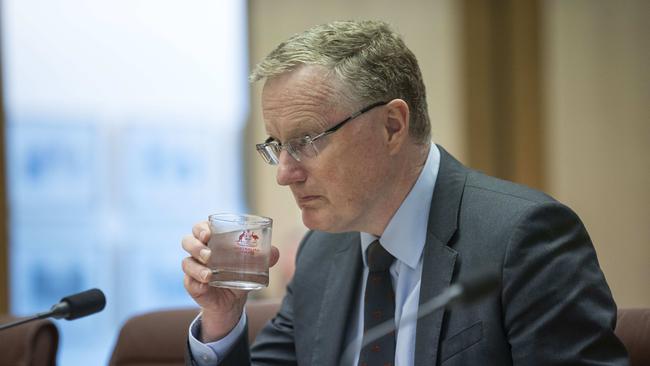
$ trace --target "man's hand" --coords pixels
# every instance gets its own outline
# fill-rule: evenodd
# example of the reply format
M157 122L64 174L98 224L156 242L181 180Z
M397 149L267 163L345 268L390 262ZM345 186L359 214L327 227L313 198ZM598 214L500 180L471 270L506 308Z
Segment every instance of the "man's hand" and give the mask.
M205 266L211 254L211 250L206 247L211 235L207 220L194 225L192 229L192 234L184 237L182 241L182 248L191 255L182 261L182 267L185 274L184 279L184 286L189 294L202 309L201 341L205 343L221 339L233 329L241 317L246 300L248 291L214 287L208 285L211 275L210 269ZM270 267L275 265L279 258L279 250L272 245L269 263Z

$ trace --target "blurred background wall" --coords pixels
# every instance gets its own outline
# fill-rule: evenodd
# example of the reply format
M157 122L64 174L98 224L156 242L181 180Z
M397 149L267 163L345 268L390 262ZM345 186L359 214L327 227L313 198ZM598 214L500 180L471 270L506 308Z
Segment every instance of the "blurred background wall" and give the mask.
M586 224L597 249L600 261L619 306L650 306L650 43L646 40L650 32L650 2L642 0L608 1L556 1L543 2L544 34L543 62L545 66L545 98L546 160L548 187L549 192L575 209Z
M251 67L283 40L314 25L338 19L383 19L394 25L417 56L424 75L433 130L433 139L466 164L494 175L542 189L572 207L583 220L592 237L603 269L619 306L650 306L650 229L650 162L650 44L645 39L650 32L650 23L644 19L650 12L650 2L643 0L605 1L507 1L438 0L434 1L353 1L336 0L315 3L293 0L260 1L252 0L249 5ZM252 210L275 218L274 242L282 248L282 261L275 273L275 286L262 296L281 293L283 283L291 272L295 247L305 230L289 190L275 185L275 170L264 165L250 148L247 157L247 191ZM260 109L261 83L251 87L251 113L247 136L249 146L265 138Z

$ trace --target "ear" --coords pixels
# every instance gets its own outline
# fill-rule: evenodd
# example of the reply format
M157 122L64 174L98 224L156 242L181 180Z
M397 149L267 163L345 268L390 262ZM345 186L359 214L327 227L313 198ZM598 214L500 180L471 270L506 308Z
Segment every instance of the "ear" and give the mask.
M401 147L409 138L409 118L410 114L408 105L403 99L394 99L387 104L387 114L385 123L386 141L391 155L397 153Z

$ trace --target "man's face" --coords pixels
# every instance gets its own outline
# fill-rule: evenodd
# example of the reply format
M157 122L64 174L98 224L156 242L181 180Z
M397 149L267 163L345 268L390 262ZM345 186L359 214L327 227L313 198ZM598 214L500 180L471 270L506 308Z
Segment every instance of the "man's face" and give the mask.
M312 158L302 158L299 163L285 151L281 152L277 175L277 184L289 186L302 213L303 222L308 228L331 232L358 231L369 231L374 217L382 208L382 197L390 193L390 166L387 154L382 120L387 116L383 107L377 107L349 122L336 132L326 136L316 142L320 154ZM262 95L262 107L267 133L281 143L308 135L314 137L365 106L347 102L341 97L339 84L326 75L323 68L316 66L305 66L266 81Z

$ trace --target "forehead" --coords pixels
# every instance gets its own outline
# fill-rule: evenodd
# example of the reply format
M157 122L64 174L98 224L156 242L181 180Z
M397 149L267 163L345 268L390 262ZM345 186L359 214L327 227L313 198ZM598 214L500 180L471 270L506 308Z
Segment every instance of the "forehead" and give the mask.
M336 110L340 103L342 93L340 83L333 79L324 67L316 66L303 66L293 71L277 76L266 81L262 94L262 108L265 126L269 135L282 140L298 136L302 134L317 132L326 128L329 122L336 114Z

